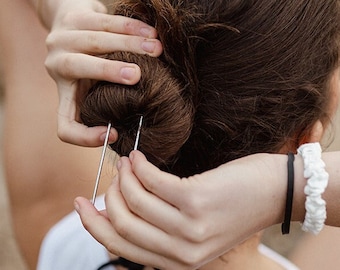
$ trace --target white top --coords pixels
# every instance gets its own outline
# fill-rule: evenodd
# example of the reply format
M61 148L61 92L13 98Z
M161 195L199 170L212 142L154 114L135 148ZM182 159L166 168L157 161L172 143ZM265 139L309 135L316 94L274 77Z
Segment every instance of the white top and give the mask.
M38 260L37 270L96 270L102 265L110 261L110 260L107 250L88 233L84 228L77 213L73 211L53 226L46 235L42 243ZM261 244L258 247L259 252L276 262L287 270L300 270L295 265L285 258L271 249ZM96 198L96 209L105 209L104 199L103 195ZM114 270L115 266L109 266L104 269L107 270Z
M286 270L298 270L300 269L287 259L273 250L262 244L261 243L258 247L259 252L266 256L280 265Z
M83 227L78 214L74 210L53 226L46 235L40 248L37 270L96 270L102 265L110 261L110 260L107 250L88 233ZM96 200L96 209L105 209L104 196L99 196ZM114 266L104 268L106 270L115 270Z

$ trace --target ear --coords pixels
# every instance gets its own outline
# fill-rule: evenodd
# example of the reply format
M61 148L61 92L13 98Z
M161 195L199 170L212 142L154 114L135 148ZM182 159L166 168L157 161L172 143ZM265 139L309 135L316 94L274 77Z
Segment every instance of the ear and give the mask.
M301 143L302 144L307 143L311 143L320 142L324 134L324 127L321 121L319 120L315 122L312 127L308 134L305 135Z

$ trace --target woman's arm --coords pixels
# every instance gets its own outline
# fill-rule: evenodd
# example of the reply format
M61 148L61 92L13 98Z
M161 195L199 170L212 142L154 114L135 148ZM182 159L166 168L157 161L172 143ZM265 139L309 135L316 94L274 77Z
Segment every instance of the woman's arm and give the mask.
M108 15L106 7L98 0L30 0L31 4L35 7L43 24L51 31L46 41L49 52L45 64L50 74L57 84L59 96L58 135L64 141L85 146L101 146L105 137L106 127L98 127L88 128L78 122L78 112L75 100L83 91L89 87L90 79L97 80L104 80L126 84L136 84L140 78L140 70L137 64L106 60L97 56L114 51L129 51L142 54L148 54L155 57L160 55L162 51L162 46L156 38L157 34L155 29L140 21L120 16ZM117 135L113 129L109 141L114 141Z
M194 269L226 251L255 232L282 222L284 213L287 183L287 156L262 154L253 155L223 165L216 169L184 180L161 171L148 162L140 152L134 151L129 158L123 157L118 165L119 175L114 181L106 196L107 212L103 215L97 212L86 199L76 198L76 207L85 226L91 234L112 252L144 264L169 269ZM340 152L331 152L322 154L330 176L329 186L323 196L326 200L328 215L327 224L340 227L339 209L340 205L340 171L337 166L340 162ZM303 162L300 156L295 157L295 186L292 221L303 221L305 213L304 206L305 196L303 191L306 181L303 176Z
M84 226L94 237L112 252L137 262L163 269L196 269L205 263L222 254L251 235L273 224L280 223L283 219L285 199L286 180L281 181L280 175L286 176L286 156L276 155L275 161L271 155L261 154L247 157L231 162L216 169L186 179L182 179L161 171L146 160L143 154L137 151L133 151L129 158L123 157L118 164L119 173L106 195L106 203L107 209L104 216L97 212L86 199L80 198L76 199L76 208L80 214Z

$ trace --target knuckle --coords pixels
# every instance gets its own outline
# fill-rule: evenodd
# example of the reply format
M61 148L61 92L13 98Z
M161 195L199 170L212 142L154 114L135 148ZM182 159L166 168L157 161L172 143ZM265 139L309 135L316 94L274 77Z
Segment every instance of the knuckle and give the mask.
M63 56L61 56L57 64L57 69L62 76L66 78L72 78L72 76L74 72L74 60L71 54L63 54Z
M141 44L140 38L139 37L127 36L125 37L124 38L123 45L125 49L123 50L128 51L137 51L138 53L139 46L137 49L137 44Z
M56 80L58 77L59 79L60 70L58 70L58 60L55 55L53 55L49 54L45 59L44 64L45 67L51 77ZM59 82L57 81L56 81L57 83Z
M128 239L129 235L129 233L126 228L128 228L127 227L123 219L115 219L112 223L117 233L124 239Z
M201 210L204 205L202 198L197 194L193 192L188 193L190 194L186 194L186 207L188 215L193 218L196 218L200 216Z
M117 246L117 242L113 240L111 240L104 244L105 248L111 253L116 255L116 256L120 257L121 255Z
M45 40L45 45L46 43L47 49L50 51L53 47L54 49L54 45L56 42L56 33L54 32L52 32L48 34Z
M202 253L192 247L188 248L190 249L184 249L186 250L176 248L176 252L174 255L177 262L176 268L175 269L188 270L199 269L197 268L203 260ZM174 268L166 268L168 269L172 269Z
M141 200L139 196L135 194L136 195L131 194L127 200L128 200L129 206L132 211L136 213L139 213L141 209L143 209L142 207Z
M158 183L157 185L156 181L145 181L147 182L143 183L148 191L152 193L156 193L158 186L157 188ZM152 180L151 178L150 180Z
M167 258L163 259L163 261L161 265L164 266L160 269L168 269L185 270L193 270L197 268L194 268L194 267L183 262L182 258L181 257L175 262L171 261L169 262ZM183 254L179 255L182 256L183 256Z
M205 258L205 253L204 251L205 247L201 247L201 245L196 245L192 243L184 242L181 244L178 243L176 239L171 242L167 243L172 247L170 253L163 256L161 264L163 267L162 269L190 270L197 269L201 265Z
M91 32L87 37L87 43L90 51L99 51L103 46L102 42L99 39L96 33Z
M110 31L112 27L112 23L113 25L111 17L105 16L104 15L101 19L101 26L104 31L110 32Z
M191 231L189 235L188 234L188 239L190 242L197 243L202 243L206 239L207 231L208 233L207 227L203 224L195 224L191 227Z
M199 249L191 247L189 250L190 250L190 252L186 252L184 257L183 255L183 251L181 254L181 260L183 267L182 269L188 269L186 270L193 269L197 269L197 268L205 259L204 252L202 252L202 249Z
M44 62L44 65L47 70L52 77L53 77L52 75L54 74L50 73L53 71L53 62L51 58L52 57L47 57Z
M63 127L58 126L57 133L58 138L62 141L65 142L69 142L68 136L67 129L66 129Z
M184 261L183 262L185 266L184 265L184 269L195 269L195 265L197 265L197 261L200 259L194 254L196 253L192 252L182 260Z
M126 18L123 24L123 31L127 33L133 33L133 32L136 27L136 20L130 19L131 18Z
M70 128L66 123L64 119L66 118L64 116L60 116L65 112L60 111L57 113L59 114L58 118L57 135L60 140L64 142L70 142L72 141L70 133Z

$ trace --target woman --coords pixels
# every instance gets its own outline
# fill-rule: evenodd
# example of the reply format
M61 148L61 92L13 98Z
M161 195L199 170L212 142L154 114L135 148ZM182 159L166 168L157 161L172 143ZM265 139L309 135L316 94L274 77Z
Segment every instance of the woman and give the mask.
M45 124L51 124L54 118L55 110L51 104L56 104L56 97L51 92L39 91L42 81L44 86L51 89L55 86L45 77L40 75L45 73L41 69L34 71L31 66L41 66L43 59L43 55L40 55L38 59L29 57L38 50L36 44L44 39L45 34L40 31L33 36L28 35L26 28L27 23L31 25L32 13L19 13L19 16L23 21L15 25L17 30L21 30L22 37L28 47L25 52L18 48L17 34L15 40L11 34L4 44L10 43L5 52L9 52L6 57L14 56L10 52L20 53L20 59L27 60L22 62L30 65L20 66L24 72L20 73L13 61L6 61L6 68L7 74L16 74L15 80L13 76L7 76L8 102L10 104L22 96L22 90L31 91L32 96L30 100L24 100L20 107L11 105L7 107L10 111L8 115L7 140L13 140L13 144L8 144L7 155L17 160L17 157L23 158L25 162L49 150L54 153L69 152L68 156L53 155L53 159L58 168L51 167L46 167L49 173L41 172L41 159L38 168L35 162L26 167L22 167L18 172L17 167L11 166L11 162L7 163L7 169L9 170L11 185L13 206L17 232L21 227L24 234L19 235L21 245L26 242L25 256L29 257L35 254L37 238L28 241L24 239L35 233L29 233L30 227L32 232L41 231L38 228L44 227L44 231L38 238L48 230L48 228L69 211L69 203L74 193L87 195L91 192L93 181L93 177L89 177L88 170L92 171L92 176L97 168L98 156L92 156L92 151L75 149L69 146L63 146L46 133L42 132L37 135L36 131L26 135L25 142L17 137L21 130L28 130L36 121L40 121ZM59 185L55 186L45 185L47 179L51 179L51 175L59 175L60 171L60 165L67 169L58 177ZM27 70L31 72L28 80L32 80L32 86L28 89L21 86L26 84L27 78L18 81L17 74L26 74ZM23 8L12 0L11 4L7 3L6 8L11 8L7 14L14 14ZM73 162L79 159L78 154L82 153L84 157L88 151L91 156L88 161L81 162L78 165ZM28 196L30 190L36 191L39 190L41 196L36 200L32 200ZM75 180L75 187L69 186L75 178L80 179L91 178L89 182L85 184L89 188L83 189L84 181ZM37 184L38 189L32 189L31 181L21 182L26 178L34 180ZM29 144L34 146L35 151L21 151ZM42 129L51 130L55 129L49 125L43 125ZM50 190L45 196L42 189L44 186ZM69 170L70 164L77 166L75 170ZM38 175L31 174L35 169L40 170ZM67 183L70 193L66 193L64 188ZM35 97L40 97L44 95L44 103ZM42 199L50 202L49 204L41 204ZM79 175L79 171L84 169L86 167L86 171L82 172L83 176ZM56 206L65 209L54 211ZM49 220L42 218L36 218L40 216L44 217L49 216ZM32 110L32 104L37 104L35 110ZM51 196L53 188L57 195ZM51 156L47 156L43 161L48 161ZM1 16L6 23L7 16ZM26 120L32 118L33 123ZM55 199L58 203L51 203ZM31 224L33 218L36 223ZM32 52L31 55L26 53L28 51ZM51 99L51 103L45 102ZM41 205L43 205L45 209L41 209ZM47 112L43 115L41 111ZM41 212L35 211L39 208ZM20 130L16 129L20 125ZM27 153L29 158L25 158ZM28 208L28 213L24 214ZM32 63L40 63L36 65ZM37 144L40 148L36 148ZM50 166L51 162L47 162ZM90 164L93 164L94 169ZM17 149L16 151L9 151Z
M139 149L159 168L182 177L187 177L216 167L228 161L249 154L262 152L277 153L295 152L299 145L308 142L319 142L331 116L334 112L339 89L339 7L337 1L322 4L273 1L265 4L256 2L209 3L176 1L168 2L152 1L145 5L137 1L123 1L118 3L117 12L139 19L156 26L165 51L160 60L126 54L109 53L108 58L134 62L142 67L142 80L134 87L125 87L105 82L98 82L90 91L80 109L82 121L89 126L104 125L110 121L117 129L121 139L110 146L121 155L127 155L132 149L139 116L144 115L144 121ZM119 195L117 179L106 200L109 219L121 232L122 238L113 231L110 239L105 239L100 232L104 227L109 231L110 221L98 217L97 228L91 227L93 235L114 253L119 252L119 243L124 244L124 240L133 237L137 245L130 247L130 256L139 252L139 245L152 247L152 243L138 241L137 236L124 233L124 224L137 220L132 212L122 216L113 215L110 205L117 205L118 199L111 194ZM258 239L252 238L234 250L203 266L199 269L245 269L256 265L261 269L274 269L279 266L272 261L264 259L257 251ZM186 248L179 246L161 260L150 260L151 266L176 269L190 265L195 257L183 258L184 264L171 266L169 257L183 253ZM135 213L143 215L143 208L139 203L139 193L131 192L128 196L128 202L137 207ZM128 161L123 157L118 167L126 172L130 170ZM303 220L303 211L293 213L294 220ZM151 230L149 224L144 224L144 231L139 234L150 235ZM126 185L124 176L120 181L121 189ZM280 221L282 210L272 220ZM157 232L159 236L171 243L161 232ZM136 152L131 157L141 159ZM159 224L164 225L161 219L156 219ZM278 210L285 207L278 203ZM181 43L181 51L175 48ZM89 225L85 215L84 224ZM230 263L225 266L222 261ZM124 202L119 207L124 208Z

